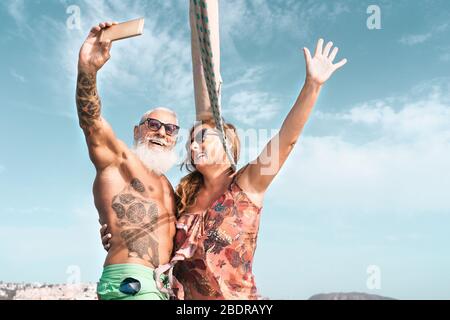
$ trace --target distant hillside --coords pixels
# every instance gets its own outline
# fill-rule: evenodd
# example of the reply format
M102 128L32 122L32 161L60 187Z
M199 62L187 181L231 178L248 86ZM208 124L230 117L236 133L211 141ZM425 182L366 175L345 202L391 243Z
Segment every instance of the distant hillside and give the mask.
M77 286L75 285L59 284L23 283L6 283L0 282L0 300L97 300L96 289L96 284L94 283L81 284ZM352 292L350 293L339 293L317 294L309 298L309 300L396 300L391 298L375 295L363 293Z
M324 294L324 293L311 296L308 300L397 300L389 297L385 297L377 295L372 294L353 292L349 292L351 293L330 293Z
M76 285L69 285L65 284L61 285L57 284L25 283L4 283L0 282L0 300L93 300L97 299L96 290L96 284L92 283Z

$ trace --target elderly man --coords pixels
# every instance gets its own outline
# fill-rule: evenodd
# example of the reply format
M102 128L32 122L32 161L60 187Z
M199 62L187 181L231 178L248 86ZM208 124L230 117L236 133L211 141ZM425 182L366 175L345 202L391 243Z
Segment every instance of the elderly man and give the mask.
M99 299L167 299L167 295L158 292L152 271L161 264L169 262L171 255L175 230L176 212L173 189L167 178L163 175L176 161L174 148L179 127L175 113L168 109L158 108L144 114L139 123L134 128L134 146L130 149L116 137L111 127L101 115L101 104L96 85L96 74L110 58L111 42L100 42L101 31L116 23L106 22L92 28L79 53L76 101L80 125L85 135L90 158L96 169L96 176L93 186L94 201L102 224L107 224L111 233L115 235L110 242L110 247L104 265L103 273L97 288Z

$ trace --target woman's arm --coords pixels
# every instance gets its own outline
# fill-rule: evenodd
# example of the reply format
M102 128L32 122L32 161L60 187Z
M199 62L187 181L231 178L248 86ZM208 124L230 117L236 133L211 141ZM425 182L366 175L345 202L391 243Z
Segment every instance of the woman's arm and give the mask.
M263 194L279 171L294 147L308 119L318 97L322 86L331 76L336 70L346 64L347 60L344 59L333 65L333 63L338 51L337 46L332 50L333 43L329 41L323 49L323 39L319 39L315 52L314 57L311 57L310 51L306 48L303 49L306 63L306 76L305 83L294 105L285 119L278 134L269 141L264 150L254 162L250 163L248 167L239 178L238 182L243 189L262 201Z

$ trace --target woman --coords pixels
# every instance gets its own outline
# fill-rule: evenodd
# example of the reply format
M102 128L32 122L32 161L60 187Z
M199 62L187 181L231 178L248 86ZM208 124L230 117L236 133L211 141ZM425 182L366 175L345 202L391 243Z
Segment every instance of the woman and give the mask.
M331 50L333 45L330 41L323 47L324 41L319 39L313 58L307 48L303 48L306 64L306 79L299 96L283 123L279 132L267 145L259 157L235 173L222 147L219 133L215 130L214 123L208 121L198 124L191 129L191 138L188 147L188 158L185 164L191 172L181 180L176 190L178 201L178 219L174 255L170 263L159 267L157 271L157 278L164 274L169 274L169 286L159 288L168 292L178 299L257 299L258 295L252 270L252 265L257 239L261 211L265 192L293 149L319 95L322 86L334 72L346 63L346 58L333 65L338 49ZM232 147L234 159L237 164L239 154L239 141L235 129L230 123L225 126L227 138Z

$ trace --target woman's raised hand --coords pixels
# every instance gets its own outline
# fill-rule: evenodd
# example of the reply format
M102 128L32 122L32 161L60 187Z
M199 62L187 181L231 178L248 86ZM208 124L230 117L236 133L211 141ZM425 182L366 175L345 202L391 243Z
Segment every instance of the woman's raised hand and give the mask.
M317 84L321 85L327 81L335 71L343 66L347 63L347 59L343 59L333 65L333 62L337 54L339 49L335 46L332 50L333 43L329 41L323 49L324 40L319 38L313 58L308 48L303 48L304 53L306 62L306 67L307 71L306 78L307 81L312 81Z

